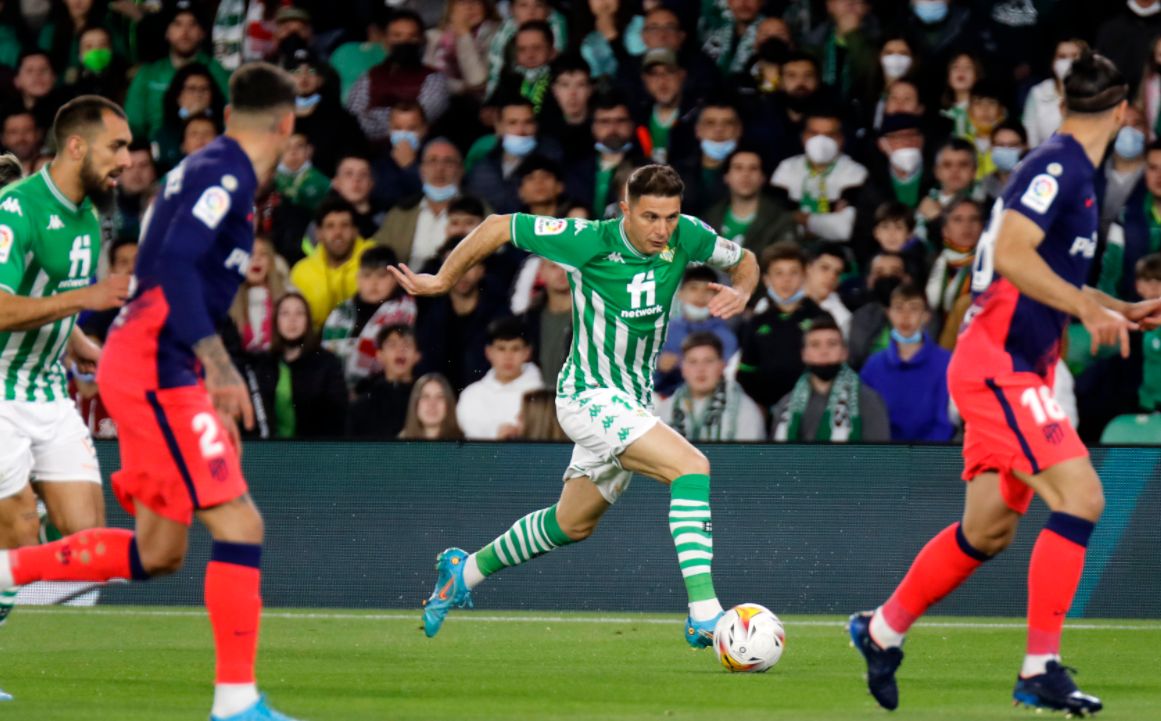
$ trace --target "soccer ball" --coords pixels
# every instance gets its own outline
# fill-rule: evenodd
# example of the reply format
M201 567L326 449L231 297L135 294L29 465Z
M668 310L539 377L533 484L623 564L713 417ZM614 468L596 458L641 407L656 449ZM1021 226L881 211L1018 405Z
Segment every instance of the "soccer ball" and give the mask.
M719 661L729 672L765 672L775 665L782 656L785 643L785 630L779 618L767 608L755 603L744 603L731 608L719 619L714 632L714 646Z

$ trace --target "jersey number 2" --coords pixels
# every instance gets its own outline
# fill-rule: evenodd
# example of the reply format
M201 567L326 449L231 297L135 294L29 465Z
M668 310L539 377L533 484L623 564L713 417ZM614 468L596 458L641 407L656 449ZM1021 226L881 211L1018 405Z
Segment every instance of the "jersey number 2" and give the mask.
M194 416L192 420L192 428L199 436L200 451L203 457L207 459L222 455L225 451L225 446L218 438L219 427L216 419L212 414L204 412Z
M1067 419L1067 415L1054 397L1051 390L1045 386L1037 388L1027 388L1021 396L1021 405L1030 410L1037 425L1043 425L1050 419L1054 421L1062 421Z

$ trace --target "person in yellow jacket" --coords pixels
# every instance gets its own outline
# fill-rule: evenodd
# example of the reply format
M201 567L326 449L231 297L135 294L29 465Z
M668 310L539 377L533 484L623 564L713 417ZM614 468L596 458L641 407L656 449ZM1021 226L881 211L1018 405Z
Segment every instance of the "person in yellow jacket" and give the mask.
M291 283L306 299L310 307L312 322L316 329L320 328L333 308L354 296L359 262L364 251L375 243L359 236L355 223L355 209L342 198L332 197L321 203L316 217L318 243L312 252L293 266L290 276Z

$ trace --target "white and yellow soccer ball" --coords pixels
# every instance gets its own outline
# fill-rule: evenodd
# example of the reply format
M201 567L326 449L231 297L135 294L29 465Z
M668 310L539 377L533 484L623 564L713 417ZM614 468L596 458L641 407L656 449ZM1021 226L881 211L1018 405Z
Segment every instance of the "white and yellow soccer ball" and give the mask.
M714 646L718 659L727 671L756 673L768 671L781 659L785 645L785 630L779 618L767 608L755 603L742 603L726 611L716 625L714 633Z

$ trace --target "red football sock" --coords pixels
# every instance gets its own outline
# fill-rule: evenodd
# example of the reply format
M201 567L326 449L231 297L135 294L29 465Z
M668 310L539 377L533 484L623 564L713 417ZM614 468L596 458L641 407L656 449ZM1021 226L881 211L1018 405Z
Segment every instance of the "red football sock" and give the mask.
M934 537L918 554L906 576L889 599L882 606L883 618L892 629L901 634L906 633L913 623L931 606L943 598L965 581L988 557L972 547L963 535L960 524L956 523L946 528Z
M1056 512L1051 514L1045 528L1040 534L1031 555L1028 579L1028 628L1027 651L1029 655L1059 654L1061 634L1066 615L1071 605L1083 571L1087 544L1095 524L1090 521L1063 513Z
M258 563L261 547L257 545L214 542L211 562L207 566L205 581L205 602L213 628L216 650L216 683L225 684L255 683L254 671L261 611L260 581L261 575Z
M48 544L24 547L8 552L14 584L23 585L37 581L104 581L114 578L142 580L148 577L142 569L137 551L134 532L122 529L95 528L82 531Z

